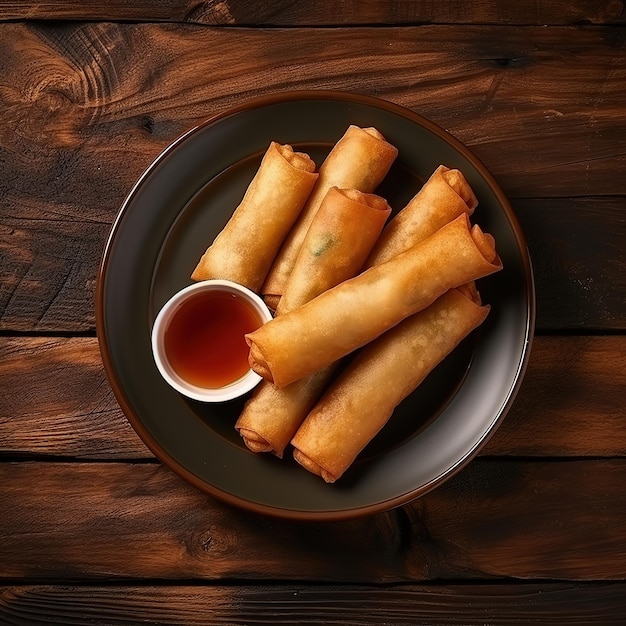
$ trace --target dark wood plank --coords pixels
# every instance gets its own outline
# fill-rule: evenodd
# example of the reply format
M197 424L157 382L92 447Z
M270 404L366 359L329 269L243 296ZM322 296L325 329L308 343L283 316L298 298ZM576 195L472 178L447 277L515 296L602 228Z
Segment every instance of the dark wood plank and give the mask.
M254 95L297 88L338 88L382 96L432 118L469 145L493 172L513 201L531 237L531 252L538 254L539 329L625 329L622 280L624 261L619 242L624 237L623 201L626 191L625 123L626 77L623 48L624 28L555 28L429 27L392 29L303 29L295 39L290 30L225 30L184 26L56 23L48 25L0 24L0 70L4 78L0 127L0 329L15 331L94 331L93 288L105 236L126 194L146 166L170 141L205 118ZM324 75L308 52L322 48ZM600 248L584 243L590 225L594 240L602 241ZM542 240L544 232L563 241Z
M10 208L0 218L0 329L16 331L94 331L95 325L94 305L96 282L100 260L111 225L108 221L104 224L92 221L81 215L83 208L69 210L80 214L75 219L69 214L61 218L37 209L28 211L28 216L12 217Z
M153 459L151 452L146 448L121 412L105 376L96 338L0 338L0 450L13 457L46 456L97 459Z
M294 38L291 30L245 29L225 30L184 26L113 24L46 25L2 24L0 43L0 67L5 77L6 112L0 126L1 147L12 155L7 174L17 192L26 177L22 171L26 162L44 169L33 198L49 197L51 192L65 192L58 202L77 190L79 177L85 206L115 210L120 190L126 192L139 173L168 142L201 120L251 96L290 89L325 88L352 90L378 95L408 107L444 126L478 153L513 197L605 195L626 193L625 177L617 175L626 165L623 148L626 87L623 46L626 30L619 28L422 27L412 28L301 29ZM100 170L84 162L85 155L97 159ZM103 207L102 192L108 189L111 200Z
M535 337L528 369L515 402L505 420L482 452L486 455L544 456L560 457L565 456L626 456L626 411L623 400L626 395L626 336L570 337Z
M20 586L0 587L0 621L12 625L52 622L79 623L89 614L89 624L133 623L204 624L321 624L415 624L450 625L518 624L539 623L546 625L563 623L621 625L626 614L626 584L620 582L596 584L553 583L540 585L535 583L439 585L435 586L401 585L380 587L347 585L341 586L268 585L250 586Z
M0 463L0 492L4 509L0 521L2 577L9 579L68 581L125 578L269 580L273 579L367 583L503 577L573 580L622 580L626 575L626 499L623 488L626 478L626 460L551 462L488 461L478 459L437 490L398 510L359 520L302 524L259 516L228 507L192 488L162 465L21 463Z
M92 338L17 338L0 338L0 450L10 457L61 457L98 460L153 459L152 455L140 440L119 409L105 377L96 340ZM626 336L572 337L536 337L524 382L509 414L483 451L484 455L576 457L613 457L626 455L626 410L623 402L626 390Z
M46 2L30 3L23 0L15 0L0 6L0 20L17 19L57 19L163 21L183 21L215 25L262 25L285 26L368 24L413 24L417 23L448 24L492 23L501 24L621 24L625 21L623 3L618 0L590 0L553 3L546 0L535 2L480 1L392 0L385 2L338 3L333 0L310 2L294 2L287 0L273 0L260 3L252 0L204 1L187 0L150 2L140 1L131 3L116 1L104 3L88 0L76 3L65 0L50 0Z
M623 253L623 242L626 236L623 198L514 199L513 205L526 234L534 269L537 300L537 329L541 332L568 330L626 330L626 259ZM67 207L61 218L50 207L16 203L6 214L0 216L0 329L19 331L95 331L94 293L101 255L110 227L109 221L102 223L83 206ZM112 221L112 212L106 211L102 219Z
M518 200L513 202L527 239L534 271L537 302L537 328L543 332L565 328L573 330L626 330L626 257L624 253L626 237L626 198L595 197L591 198L571 198L544 200Z

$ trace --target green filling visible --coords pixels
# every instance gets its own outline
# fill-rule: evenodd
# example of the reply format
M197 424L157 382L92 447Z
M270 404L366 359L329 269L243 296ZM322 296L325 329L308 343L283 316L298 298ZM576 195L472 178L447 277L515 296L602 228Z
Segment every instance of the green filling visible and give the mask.
M335 240L331 234L326 235L312 247L310 251L312 255L318 257L320 256L334 245Z

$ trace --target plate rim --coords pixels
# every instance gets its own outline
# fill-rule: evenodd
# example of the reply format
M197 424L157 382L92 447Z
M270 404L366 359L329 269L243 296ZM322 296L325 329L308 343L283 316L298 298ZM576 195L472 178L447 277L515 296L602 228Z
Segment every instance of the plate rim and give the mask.
M527 368L533 343L536 318L536 296L532 263L525 235L511 204L492 174L471 149L438 124L406 107L379 97L346 91L322 89L278 92L249 98L242 102L212 115L181 134L168 144L147 166L126 195L113 222L103 249L97 275L95 297L96 335L107 380L124 415L145 445L159 461L196 488L235 507L284 519L312 521L329 521L353 519L380 513L406 504L424 495L459 471L472 460L496 432L498 424L503 420L517 396ZM523 348L514 377L514 384L510 386L498 413L494 415L489 427L472 447L452 465L429 481L405 493L370 504L344 509L310 510L290 509L244 499L202 479L173 457L155 438L132 407L110 353L104 317L106 273L117 234L134 198L149 179L153 171L190 136L200 132L207 127L233 116L259 108L304 100L331 100L366 105L407 119L431 132L459 153L473 165L487 184L505 213L518 247L526 281L525 292L527 303L525 314L526 324Z

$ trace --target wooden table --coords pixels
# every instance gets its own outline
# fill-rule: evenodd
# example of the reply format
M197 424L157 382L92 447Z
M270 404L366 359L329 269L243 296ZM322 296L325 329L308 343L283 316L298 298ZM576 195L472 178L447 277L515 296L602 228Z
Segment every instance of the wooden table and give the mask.
M17 1L0 5L0 599L0 623L295 623L389 624L622 623L626 620L626 285L626 13L622 0L482 2L245 2L64 2L32 3ZM199 492L159 463L135 434L114 399L103 370L95 332L94 289L103 245L122 201L143 170L173 139L208 117L255 96L294 89L338 89L385 98L430 118L468 145L488 167L506 192L525 230L535 270L537 298L536 337L526 377L512 410L481 454L449 482L406 507L358 520L304 524L258 516L230 507Z

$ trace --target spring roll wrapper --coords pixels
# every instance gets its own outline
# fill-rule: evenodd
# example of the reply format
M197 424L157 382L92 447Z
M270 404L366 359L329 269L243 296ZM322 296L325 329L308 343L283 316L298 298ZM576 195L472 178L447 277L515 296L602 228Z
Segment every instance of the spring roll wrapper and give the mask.
M440 165L408 204L387 226L374 246L366 263L368 267L381 263L406 250L435 232L442 226L464 213L471 215L477 204L477 200L462 173ZM271 452L281 458L291 438L325 388L337 366L338 362L320 371L302 378L280 389L268 381L263 381L246 404L236 426L248 447L255 452ZM323 264L312 251L317 248L311 243L323 241L325 230L318 227L318 223L326 225L324 214L335 205L330 203L331 193L335 188L331 188L321 205L310 227L284 292L278 303L276 315L293 309L340 282L328 280L312 280L312 276L328 279L329 265L335 267L335 259L328 257L329 264ZM473 281L460 288L468 291L468 297L478 297ZM338 210L333 219L344 218ZM344 232L339 226L337 232Z
M190 278L196 281L211 279L227 279L243 285L258 293L277 253L303 208L318 178L315 163L304 153L294 152L291 146L271 142L254 177L230 219L201 258Z
M482 323L490 308L481 305L452 288L424 310L409 317L361 350L308 415L292 440L294 447L294 457L302 466L331 483L340 478L359 454L388 421L397 405L418 387L424 379L468 334Z
M295 309L328 289L358 274L379 237L392 210L386 200L377 195L364 193L354 189L343 190L333 187L327 193L309 228L276 310L276 315Z
M426 239L388 261L375 266L323 293L301 307L277 317L245 337L250 349L249 364L259 375L281 387L322 368L369 342L410 315L424 309L449 289L477 279L499 270L502 266L490 235L483 233L477 225L471 227L468 216L464 214L443 227Z
M335 187L346 189L357 189L365 193L372 193L386 175L397 155L398 151L375 128L361 128L351 124L344 134L335 145L319 168L319 177L305 206L282 246L269 272L261 291L270 308L276 308L279 299L283 292L311 223L329 189Z
M282 388L277 387L268 381L263 381L258 385L250 398L246 403L235 425L245 444L253 452L268 452L282 458L286 447L302 422L323 392L336 368L335 363L324 369L304 377Z
M386 201L378 196L357 191L330 189L310 227L277 311L277 315L303 304L324 291L355 275L361 268L375 243L391 211ZM235 425L248 448L255 452L271 452L280 458L301 423L323 391L335 369L336 363L304 377L280 389L268 381L261 381L245 405Z
M476 196L463 175L459 170L440 165L411 200L387 225L365 265L369 267L386 261L398 254L405 251L417 242L422 240L464 213L471 216L478 203Z

